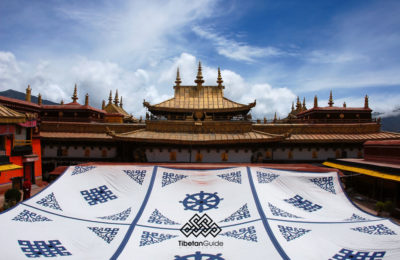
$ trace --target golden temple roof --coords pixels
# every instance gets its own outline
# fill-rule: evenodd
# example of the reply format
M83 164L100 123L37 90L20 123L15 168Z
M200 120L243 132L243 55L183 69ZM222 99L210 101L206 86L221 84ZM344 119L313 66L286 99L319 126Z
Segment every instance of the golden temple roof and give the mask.
M26 121L26 115L23 114L15 111L2 105L0 105L0 123L22 123Z
M201 86L199 89L195 86L180 86L175 88L175 93L174 97L155 105L150 105L147 101L143 104L150 110L177 112L181 112L189 110L192 111L200 110L206 112L218 112L241 111L245 111L250 109L255 106L255 102L246 105L235 102L228 99L223 96L222 88L217 86Z
M212 144L245 143L261 143L281 141L287 137L283 135L270 134L257 131L252 131L241 133L194 133L172 132L162 132L150 131L142 129L131 132L118 134L110 133L110 134L114 139L125 140L149 143L158 143L181 144Z

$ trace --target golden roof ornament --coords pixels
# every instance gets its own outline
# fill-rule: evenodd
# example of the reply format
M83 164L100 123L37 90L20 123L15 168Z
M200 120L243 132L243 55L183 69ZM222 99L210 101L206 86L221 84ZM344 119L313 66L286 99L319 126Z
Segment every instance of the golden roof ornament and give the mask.
M120 106L122 109L123 105L122 97L121 95L120 102Z
M88 93L86 93L85 98L85 106L89 106L89 97Z
M64 103L63 98L60 103L60 105L64 105Z
M318 100L317 95L315 95L314 100L314 108L317 108L318 106Z
M77 84L75 84L74 88L74 92L72 97L73 103L76 103L78 99L77 94Z
M38 105L42 105L42 97L40 93L38 95Z
M224 88L224 86L222 84L223 82L221 74L220 67L218 67L218 76L217 81L219 89L220 88Z
M301 111L301 103L299 97L300 96L297 96L296 111Z
M112 104L112 90L110 90L109 99L108 100L108 104Z
M306 105L305 96L303 99L302 111L303 109L304 111L307 110Z
M177 68L176 81L175 80L176 87L179 87L182 82L180 77L179 68L180 67Z
M294 110L294 102L292 100L292 103L291 112L295 111Z
M114 103L114 104L118 106L119 102L118 93L118 89L117 89L115 94Z
M25 98L27 102L31 102L31 89L29 84L26 90L26 97Z
M198 70L197 77L196 75L196 80L194 81L197 85L197 87L201 87L204 82L202 74L202 70L201 63L199 60Z
M104 110L106 105L105 102L105 100L102 100L102 110Z
M332 89L330 92L329 102L328 103L329 107L332 107L334 103L333 100L332 93Z
M275 123L277 120L277 115L275 111L273 122Z
M344 109L345 108L347 107L347 106L345 101L343 104Z
M365 97L364 109L365 108L369 108L369 98L367 94Z

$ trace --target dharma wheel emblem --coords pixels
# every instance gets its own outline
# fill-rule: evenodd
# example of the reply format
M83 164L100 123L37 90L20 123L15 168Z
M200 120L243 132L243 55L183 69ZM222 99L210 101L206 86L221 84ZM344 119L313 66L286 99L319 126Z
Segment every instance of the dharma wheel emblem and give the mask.
M197 211L201 213L206 210L217 208L219 202L224 199L217 197L217 192L213 193L206 193L202 191L200 193L190 194L192 195L186 194L186 198L182 201L179 202L182 203L185 208L185 210L190 210Z

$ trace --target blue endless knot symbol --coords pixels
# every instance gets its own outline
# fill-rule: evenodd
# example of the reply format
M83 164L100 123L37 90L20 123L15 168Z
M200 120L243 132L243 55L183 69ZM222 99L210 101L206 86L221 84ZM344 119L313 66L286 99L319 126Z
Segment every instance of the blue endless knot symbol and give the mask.
M95 205L99 203L104 203L108 201L108 200L112 200L117 199L117 196L113 194L111 190L109 190L107 186L105 185L104 185L97 188L95 188L88 190L84 190L80 192L83 196L90 206Z
M199 215L195 214L180 230L186 237L190 236L192 233L197 238L200 234L206 237L210 234L214 237L215 237L221 232L221 228L206 214L200 217Z
M67 256L71 255L61 243L59 240L49 240L47 244L45 241L33 241L33 244L31 241L27 240L18 240L18 244L20 245L21 249L25 254L27 257L32 258L37 258L42 256L46 257Z
M179 201L184 205L185 210L190 210L197 211L201 213L206 210L212 209L213 208L217 209L218 207L219 202L224 199L217 197L217 192L213 193L206 193L203 191L199 192L201 193L190 194L192 195L186 194L186 197L183 201Z
M292 198L288 199L284 199L284 201L294 206L309 212L317 211L323 207L317 204L314 204L310 201L308 200L304 200L300 195L296 195Z
M375 252L361 251L355 251L347 249L341 249L338 254L335 254L330 260L336 259L339 260L350 260L354 259L361 260L381 260L384 256L386 252L384 251Z
M199 251L198 251L194 254L193 254L182 256L175 255L175 260L225 260L225 258L221 258L222 254L220 253L216 255L210 254L206 254L202 253Z

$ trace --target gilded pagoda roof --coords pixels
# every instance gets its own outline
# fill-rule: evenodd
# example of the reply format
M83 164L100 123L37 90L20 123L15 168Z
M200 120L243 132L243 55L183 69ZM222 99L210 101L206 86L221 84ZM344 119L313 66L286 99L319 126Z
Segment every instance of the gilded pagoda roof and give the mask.
M22 123L26 121L26 115L23 114L6 107L2 105L0 105L0 123Z
M252 131L241 133L194 133L172 132L167 132L149 131L144 129L140 129L132 132L119 134L109 133L114 139L121 140L149 143L158 143L181 144L188 144L192 145L199 144L225 144L248 143L261 143L281 141L287 137L283 135L277 135L265 133L257 131Z
M217 112L242 111L247 111L256 105L256 101L247 105L238 103L224 97L222 88L217 86L203 86L199 87L193 86L179 86L175 88L175 93L174 97L155 105L151 105L147 102L143 103L148 109L152 111L156 110L161 111L177 112L186 111L192 111Z

